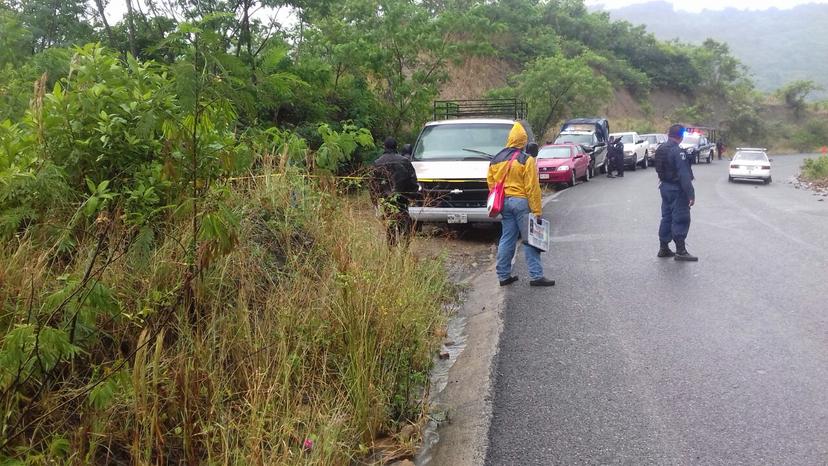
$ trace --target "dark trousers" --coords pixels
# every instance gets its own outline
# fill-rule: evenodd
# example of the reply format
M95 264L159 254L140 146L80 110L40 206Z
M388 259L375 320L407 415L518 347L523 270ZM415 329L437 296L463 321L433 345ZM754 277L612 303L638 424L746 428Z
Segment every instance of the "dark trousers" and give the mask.
M413 230L413 222L408 211L409 203L408 199L398 195L388 196L380 200L380 208L382 213L382 217L386 227L386 231L387 241L389 246L394 246L401 241L406 245L410 242L410 238Z
M619 175L623 175L624 171L624 155L615 155L611 157L610 169L609 173L612 173L612 171L617 171Z
M662 200L661 213L662 217L659 229L659 239L668 244L671 240L678 241L683 241L687 236L690 224L690 213L689 200L687 196L678 184L672 183L662 182L660 186L660 191Z

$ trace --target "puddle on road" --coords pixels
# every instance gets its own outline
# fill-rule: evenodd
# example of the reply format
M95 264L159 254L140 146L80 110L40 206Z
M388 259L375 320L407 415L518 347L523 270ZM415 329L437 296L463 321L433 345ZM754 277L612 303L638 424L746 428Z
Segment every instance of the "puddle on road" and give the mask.
M439 440L439 425L446 420L446 407L441 405L442 393L448 384L449 378L449 372L466 346L466 336L464 332L467 318L456 315L462 302L462 296L457 305L452 307L449 311L451 316L447 325L447 335L443 341L453 343L449 346L445 346L440 350L449 352L449 358L442 360L435 356L435 362L430 375L430 411L429 419L422 433L422 445L415 458L415 463L420 466L430 464L433 449Z

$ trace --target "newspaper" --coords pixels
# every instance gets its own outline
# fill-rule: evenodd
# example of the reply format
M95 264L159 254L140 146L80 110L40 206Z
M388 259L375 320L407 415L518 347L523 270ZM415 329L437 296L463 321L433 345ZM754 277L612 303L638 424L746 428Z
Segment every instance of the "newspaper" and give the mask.
M550 222L544 219L539 222L533 214L529 216L528 234L527 243L532 246L533 246L542 251L548 251L550 246Z

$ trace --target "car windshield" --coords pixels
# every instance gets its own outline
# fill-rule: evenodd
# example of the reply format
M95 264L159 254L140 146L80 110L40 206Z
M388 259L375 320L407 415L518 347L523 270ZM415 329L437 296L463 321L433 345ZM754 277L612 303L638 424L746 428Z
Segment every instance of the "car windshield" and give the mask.
M593 134L561 134L555 141L556 144L570 143L579 144L593 144Z
M425 126L414 148L413 155L413 160L434 160L438 159L459 160L471 158L490 158L496 154L505 147L512 124L500 123L470 123L466 124L448 124Z
M619 135L615 134L617 135L611 135L611 137L616 137L620 136L621 140L622 143L627 144L632 144L634 143L633 136L632 134L625 134Z
M538 154L538 159L563 159L571 157L571 148L564 146L549 146L541 148Z
M747 161L767 161L767 155L761 152L740 152L735 155L734 160Z

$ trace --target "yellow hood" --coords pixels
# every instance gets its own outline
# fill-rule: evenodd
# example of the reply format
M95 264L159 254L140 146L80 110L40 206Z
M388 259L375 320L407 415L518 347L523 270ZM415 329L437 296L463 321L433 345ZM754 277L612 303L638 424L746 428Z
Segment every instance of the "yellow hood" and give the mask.
M506 147L511 148L523 149L526 145L528 141L528 137L526 131L520 123L516 122L513 126L508 136Z

